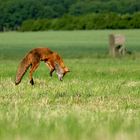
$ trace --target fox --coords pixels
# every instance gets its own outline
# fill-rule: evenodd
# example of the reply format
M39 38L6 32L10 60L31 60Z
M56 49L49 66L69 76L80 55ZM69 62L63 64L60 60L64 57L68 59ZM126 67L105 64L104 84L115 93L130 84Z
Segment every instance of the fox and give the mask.
M32 85L34 85L33 74L38 67L40 62L43 60L49 69L50 70L49 75L52 77L53 72L55 71L57 75L59 80L62 81L63 77L67 74L66 73L70 72L68 68L68 67L65 66L63 61L59 54L56 52L54 52L48 48L35 48L33 49L27 53L21 61L18 67L15 80L15 85L18 85L21 81L24 75L30 67L29 76L31 86Z

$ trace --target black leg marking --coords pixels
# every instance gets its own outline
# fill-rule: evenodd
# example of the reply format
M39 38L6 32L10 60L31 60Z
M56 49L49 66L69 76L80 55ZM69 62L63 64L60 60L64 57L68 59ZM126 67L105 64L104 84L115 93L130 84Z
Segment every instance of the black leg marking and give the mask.
M50 71L50 75L52 78L52 73L53 73L55 69L54 69Z
M34 86L34 80L32 78L30 82L32 86L33 84Z

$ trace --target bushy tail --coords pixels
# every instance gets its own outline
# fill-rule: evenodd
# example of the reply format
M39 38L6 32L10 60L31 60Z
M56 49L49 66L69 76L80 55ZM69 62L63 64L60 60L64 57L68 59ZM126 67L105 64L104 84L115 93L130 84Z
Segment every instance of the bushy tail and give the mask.
M18 67L17 73L16 76L15 85L18 85L21 81L22 78L31 64L29 61L28 56L28 54L20 63Z

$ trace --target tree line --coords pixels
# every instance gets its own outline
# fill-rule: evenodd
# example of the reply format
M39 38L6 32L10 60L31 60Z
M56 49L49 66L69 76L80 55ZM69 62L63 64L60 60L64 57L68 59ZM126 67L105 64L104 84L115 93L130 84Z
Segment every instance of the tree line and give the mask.
M114 25L117 28L139 28L140 27L136 24L140 23L136 16L139 16L140 6L140 1L138 0L130 0L124 1L120 0L116 1L112 0L59 0L4 0L0 0L0 31L13 30L26 30L25 28L29 23L33 23L34 26L36 26L35 28L30 30L37 30L40 28L41 30L46 29L44 30L51 29L86 29L111 28L115 28ZM115 18L116 21L113 24L109 22L113 22L107 17ZM108 25L102 25L103 21L105 21L105 24L109 23L108 27L106 26ZM105 16L107 18L104 18L104 13L106 13ZM124 27L126 21L126 24L127 22L126 27ZM60 27L64 25L64 27ZM118 24L117 22L118 19ZM127 21L129 22L128 24Z
M132 15L129 14L121 15L114 13L109 13L91 14L83 16L65 16L61 18L53 19L45 19L31 20L25 20L21 26L20 31L28 31L53 30L82 30L101 29L135 29L140 28L140 12L139 12Z

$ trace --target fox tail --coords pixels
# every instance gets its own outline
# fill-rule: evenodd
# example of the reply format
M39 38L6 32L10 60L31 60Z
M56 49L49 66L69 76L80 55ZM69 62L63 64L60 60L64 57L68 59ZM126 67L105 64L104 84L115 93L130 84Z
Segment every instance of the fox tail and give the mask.
M20 63L18 67L18 69L16 75L15 85L18 85L21 81L24 75L31 64L29 61L28 56L29 55L25 56L21 62Z

